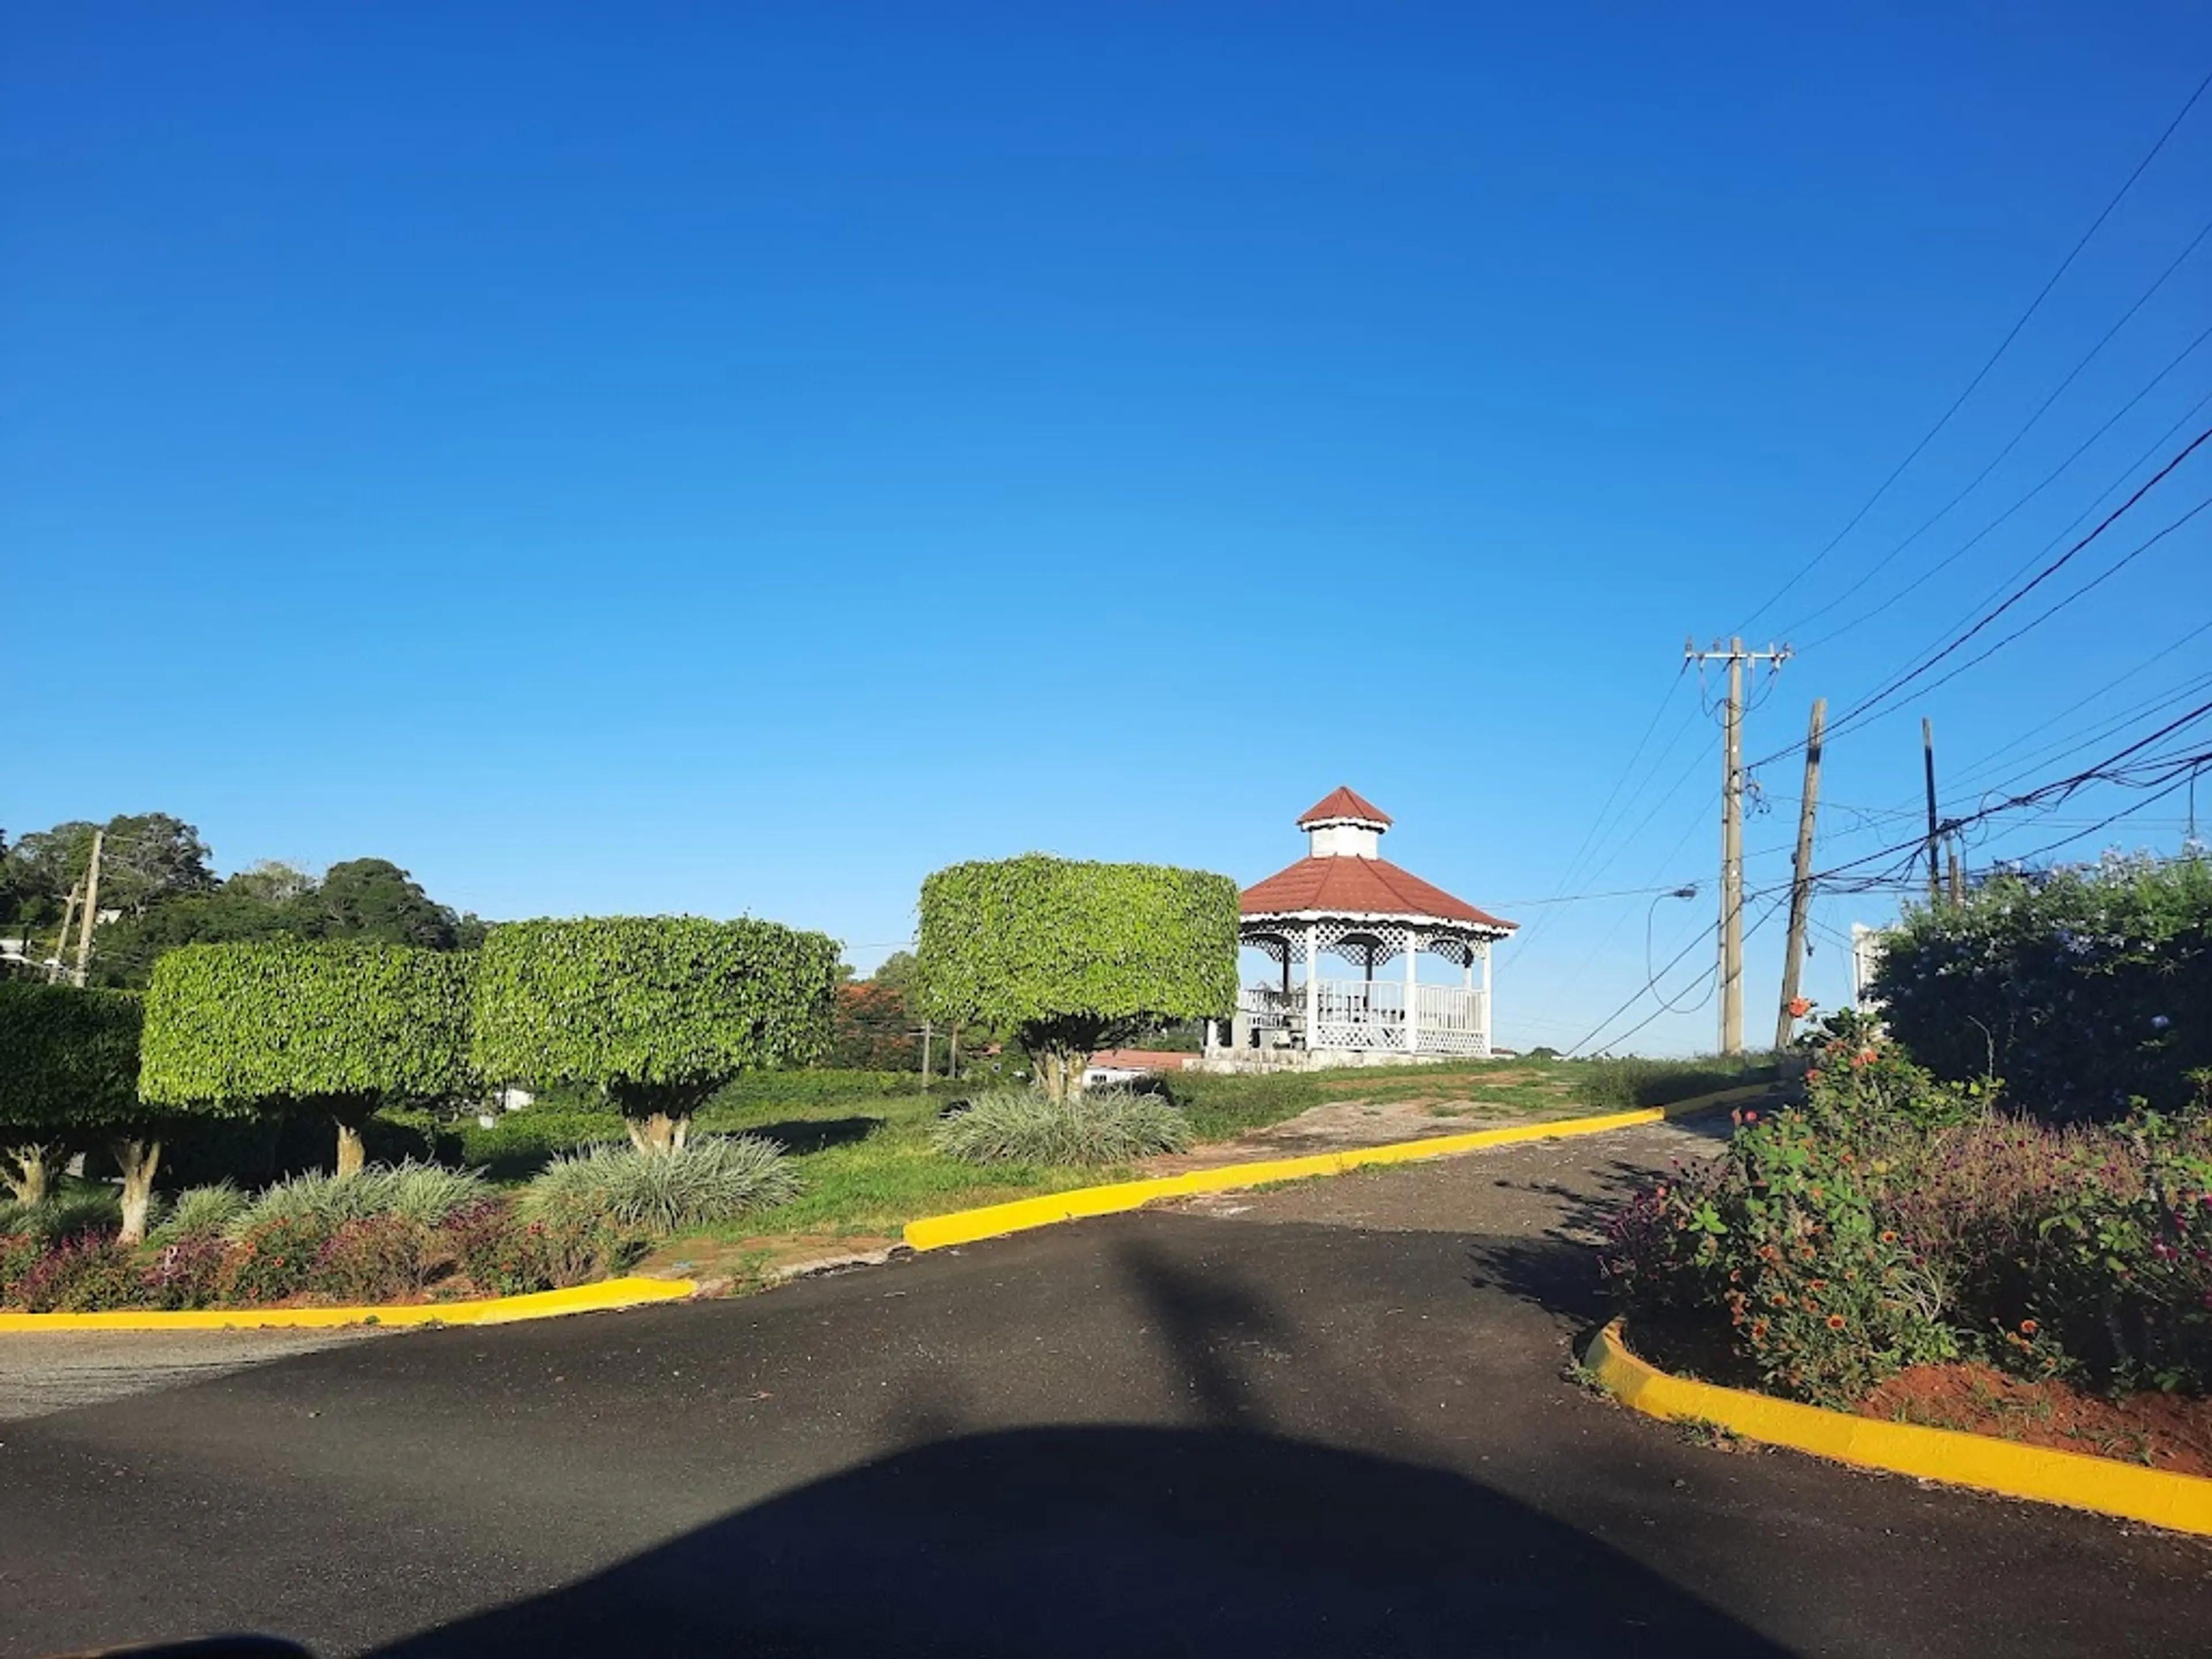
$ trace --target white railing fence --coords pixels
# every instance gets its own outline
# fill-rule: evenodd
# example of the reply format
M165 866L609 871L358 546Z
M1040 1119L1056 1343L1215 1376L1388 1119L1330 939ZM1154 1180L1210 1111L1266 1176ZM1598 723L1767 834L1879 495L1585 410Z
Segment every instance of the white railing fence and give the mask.
M1415 985L1414 1040L1409 1049L1407 1039L1407 988L1402 980L1322 980L1313 986L1313 1032L1308 1034L1308 988L1301 983L1285 991L1273 986L1247 987L1239 993L1240 1023L1259 1036L1261 1046L1280 1046L1285 1038L1293 1045L1323 1049L1390 1049L1403 1052L1473 1054L1486 1054L1482 990L1446 986Z

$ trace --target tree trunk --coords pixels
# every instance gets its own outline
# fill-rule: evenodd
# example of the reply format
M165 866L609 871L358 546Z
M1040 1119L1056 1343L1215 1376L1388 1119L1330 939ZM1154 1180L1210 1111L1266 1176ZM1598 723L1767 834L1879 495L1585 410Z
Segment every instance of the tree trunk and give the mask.
M50 1161L58 1149L45 1143L31 1142L16 1144L6 1149L6 1179L17 1201L28 1206L43 1203L49 1191Z
M1037 1068L1037 1079L1047 1097L1057 1103L1066 1104L1081 1091L1083 1075L1090 1059L1088 1053L1055 1045L1041 1048L1034 1054Z
M336 1180L348 1180L359 1176L365 1166L365 1148L359 1126L341 1119L337 1121Z
M625 1120L634 1146L641 1152L663 1155L684 1150L690 1121L689 1114L673 1115L665 1112L656 1112L641 1117L633 1116Z
M122 1224L118 1242L132 1247L144 1243L154 1180L161 1151L159 1140L118 1138L110 1142L110 1151L123 1176L121 1199Z

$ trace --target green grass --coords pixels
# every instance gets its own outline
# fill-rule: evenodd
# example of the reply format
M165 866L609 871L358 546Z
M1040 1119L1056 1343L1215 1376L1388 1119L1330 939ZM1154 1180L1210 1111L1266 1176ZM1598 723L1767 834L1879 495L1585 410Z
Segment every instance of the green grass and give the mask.
M706 1236L727 1238L786 1234L889 1237L918 1217L1112 1179L1112 1170L1031 1164L967 1165L937 1152L931 1143L940 1114L951 1101L966 1098L966 1090L939 1082L923 1095L910 1077L902 1097L872 1092L858 1098L833 1099L817 1089L811 1099L778 1098L764 1076L745 1092L750 1098L718 1098L698 1120L702 1132L761 1133L789 1146L805 1190L799 1198Z
M1754 1052L1740 1055L1711 1054L1674 1060L1629 1057L1557 1062L1573 1074L1572 1091L1576 1099L1591 1107L1609 1110L1659 1106L1723 1090L1773 1080L1779 1073L1777 1055Z

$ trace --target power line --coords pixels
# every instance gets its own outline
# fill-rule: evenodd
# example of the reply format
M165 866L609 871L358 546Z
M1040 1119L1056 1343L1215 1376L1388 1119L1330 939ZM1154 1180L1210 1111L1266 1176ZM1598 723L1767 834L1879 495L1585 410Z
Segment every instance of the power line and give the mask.
M2071 469L2075 464L2212 337L2212 325L2206 326L2134 395L2031 488L1969 538L1880 603L1854 612L1850 617L1807 643L1808 651L1831 641L1869 623L1912 594L1984 541ZM2175 421L2165 433L2122 471L2120 478L2100 494L2109 494L2212 400L2209 392ZM1820 611L1811 613L1785 632L1794 631L1863 589L1874 573L1870 570ZM2087 508L2046 546L2054 545L2094 508Z
M1609 1038L1605 1046L1608 1048L1625 1042L1638 1034L1667 1013L1674 1010L1662 1002L1662 1006L1637 1024L1620 1033ZM1751 924L1747 933L1747 937L1755 936L1756 933L1781 908L1781 900L1769 906L1765 911ZM1711 975L1713 983L1708 988L1707 996L1698 1004L1681 1008L1679 1012L1692 1012L1703 1006L1705 1000L1710 1000L1712 990L1717 987L1717 973L1714 972ZM1636 998L1631 997L1630 1005L1625 1005L1622 1010L1619 1010L1598 1028L1600 1031L1627 1006L1632 1006ZM1646 992L1656 989L1656 981L1645 988ZM1701 938L1692 941L1691 949L1702 941ZM1717 924L1705 931L1711 932L1717 929ZM1674 960L1679 963L1681 957L1678 956ZM1575 1050L1571 1048L1568 1052L1571 1055ZM1587 1043L1590 1039L1585 1038L1583 1042ZM1640 997L1644 992L1640 992L1636 994ZM1576 1044L1577 1049L1584 1044ZM1687 954L1686 949L1683 954Z
M1524 906L1558 904L1568 886L1577 878L1582 862L1600 834L1600 829L1639 760L1687 673L1686 660L1668 685L1627 762L1615 775L1613 785L1590 823L1580 845L1562 872L1559 890L1550 901L1517 901ZM1523 947L1542 927L1549 915L1540 916L1516 944ZM1680 737L1679 730L1654 765L1654 774ZM1623 807L1623 816L1636 798L1632 795ZM1638 790L1650 787L1648 777ZM1588 872L1593 878L1598 871Z
M1922 688L1923 694L1945 685L2034 629L2100 586L2142 555L2184 526L2212 505L2210 495L2126 553L2103 571L1971 659ZM1955 649L2029 590L2024 589L1917 671L1922 673ZM1857 715L1854 723L1863 725L1875 715L1869 709ZM1885 700L1905 689L1902 684L1884 695Z
M1790 635L1836 608L1910 548L1919 538L1957 507L1991 475L2101 352L2212 233L2212 219L2208 219L2194 237L2075 364L1981 470L1942 507L1858 574L1858 580L1818 608L1780 630ZM2123 416L2151 388L2148 387L2120 411ZM2185 358L2205 336L2201 334L2182 355ZM2108 422L2088 441L2093 442L2113 422ZM2151 384L2154 387L2174 365L2171 364Z
M2150 148L2051 275L1988 358L1942 415L1829 542L1812 558L1798 567L1783 585L1731 632L1744 631L1834 550L1949 422L2003 356L2070 267L2163 149L2212 82L2212 72L2208 72Z
M1898 672L1840 715L1829 732L1831 738L1869 719L1873 711L1898 695L1965 645L2098 539L2208 441L2212 441L2212 428L2206 428L2079 540L1949 641L1911 668ZM1790 744L1750 764L1755 769L1796 752L1802 747L1802 740ZM2176 527L2191 514L2126 556L2124 563Z
M2155 757L2146 764L2158 775L2138 782L2132 774L2142 768L2122 769L2119 763L2211 714L2212 702L2206 702L2092 766L1960 817L1942 820L1936 828L1938 835L1950 835L2002 813L2039 804L2045 799L2064 800L2092 783L2104 781L2142 787L2154 787L2212 761L2212 750L2182 756ZM1814 881L1828 884L1848 872L1888 859L1916 858L1926 846L1926 836L1917 836L1816 873Z

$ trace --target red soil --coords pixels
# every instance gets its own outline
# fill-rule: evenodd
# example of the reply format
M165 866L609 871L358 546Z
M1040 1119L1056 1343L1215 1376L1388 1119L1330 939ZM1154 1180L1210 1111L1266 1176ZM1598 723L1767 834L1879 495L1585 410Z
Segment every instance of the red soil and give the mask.
M1857 1407L1859 1413L1872 1418L1969 1431L2033 1445L2131 1462L2172 1473L2212 1478L2212 1400L2148 1392L2113 1399L2081 1393L2059 1382L2022 1382L1981 1364L1913 1366L1886 1382Z

